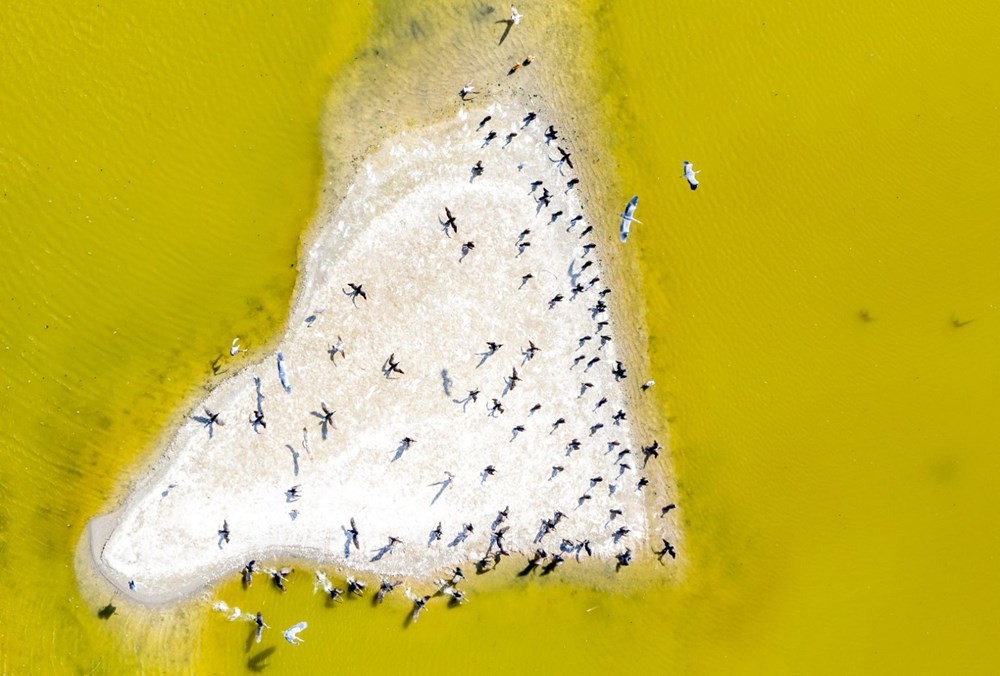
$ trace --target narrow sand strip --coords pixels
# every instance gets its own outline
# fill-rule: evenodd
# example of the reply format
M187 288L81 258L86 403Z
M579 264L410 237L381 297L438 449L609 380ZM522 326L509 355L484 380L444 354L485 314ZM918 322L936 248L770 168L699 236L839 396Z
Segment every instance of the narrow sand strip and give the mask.
M576 174L543 135L550 120L523 121L528 111L513 103L496 103L473 116L462 109L454 119L393 138L365 160L346 199L307 251L295 308L280 346L290 392L281 387L275 352L230 378L192 409L149 478L138 485L121 509L90 524L91 547L99 568L116 586L144 603L174 600L244 566L249 559L307 558L372 573L423 578L497 550L490 534L499 510L509 509L503 544L509 552L531 553L539 545L556 552L565 538L570 559L587 540L595 560L612 569L617 552L648 552L645 493L636 486L644 475L641 447L653 441L633 437L629 419L612 418L639 389L641 373L618 381L614 375L620 327L598 324L611 318L600 304L605 287L597 251L586 252L588 220L570 221L583 212L568 182ZM543 535L543 523L558 511L565 514L554 531ZM368 299L347 296L348 283L361 285ZM659 484L657 463L649 463L650 489ZM383 373L390 354L404 373ZM259 403L267 427L249 422ZM445 227L446 206L455 217L457 232ZM359 532L357 549L348 531L353 517ZM323 404L334 412L330 426L323 425ZM219 414L219 423L206 425L207 411ZM228 544L218 535L225 521L230 534ZM538 200L546 189L552 195L548 206ZM472 167L481 160L484 173L474 177ZM532 343L539 348L531 359L524 353ZM487 341L503 345L488 355ZM387 550L391 536L402 542ZM431 537L440 522L440 541Z

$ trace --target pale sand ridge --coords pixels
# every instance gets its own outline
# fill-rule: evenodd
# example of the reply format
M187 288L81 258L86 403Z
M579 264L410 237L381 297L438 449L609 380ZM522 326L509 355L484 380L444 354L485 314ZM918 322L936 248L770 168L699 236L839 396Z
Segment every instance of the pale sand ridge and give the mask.
M575 191L565 185L575 174L542 135L550 120L538 119L523 127L524 107L508 102L396 136L365 160L347 196L306 252L299 294L281 345L292 393L281 389L274 352L224 382L190 412L193 417L216 411L225 424L208 427L189 416L152 472L115 513L91 525L92 548L102 571L119 589L136 579L133 597L152 603L178 598L242 567L250 559L306 558L379 574L428 578L448 567L482 558L491 546L490 530L499 510L510 507L504 544L512 552L530 553L539 545L555 552L563 539L588 545L608 567L625 548L648 553L646 497L636 484L643 475L659 486L657 462L644 471L640 447L653 441L634 438L628 418L615 425L612 417L639 388L641 373L617 383L613 376L622 326L596 327L611 316L596 304L604 288L598 250L584 256L586 218L567 233L570 219L582 213ZM266 428L256 434L249 419L258 402L255 377L259 378ZM558 510L567 516L537 544L540 526ZM322 439L321 401L336 412L327 439ZM406 374L385 378L381 368L392 353ZM445 206L456 216L458 233L444 234ZM368 299L350 298L343 292L349 282L362 285ZM352 548L347 530L353 516L360 532L360 549ZM530 245L518 257L517 236L527 228ZM227 545L217 534L225 519L232 535ZM553 194L548 208L536 201L545 187ZM483 360L487 340L504 346ZM619 468L618 451L631 448L626 468ZM522 380L511 390L506 382L515 367ZM490 415L489 404L496 397L506 412ZM531 360L524 359L530 340L540 349ZM430 531L441 522L441 541L430 542ZM346 353L331 358L329 351L340 340ZM301 497L290 502L285 492L298 485ZM481 159L484 175L473 179L471 169ZM457 403L479 388L478 402ZM488 113L494 118L478 132L479 119ZM631 531L616 540L612 533L623 525ZM392 535L403 542L382 552ZM461 261L464 241L476 245ZM497 468L494 477L482 475L488 464ZM569 453L567 445L575 437L581 446ZM549 301L559 293L565 298L550 309ZM600 350L601 334L614 338ZM483 148L489 130L498 136ZM581 397L581 382L594 384ZM460 538L466 522L475 530ZM586 288L574 298L574 283ZM404 436L417 441L402 449ZM449 472L455 480L440 489Z

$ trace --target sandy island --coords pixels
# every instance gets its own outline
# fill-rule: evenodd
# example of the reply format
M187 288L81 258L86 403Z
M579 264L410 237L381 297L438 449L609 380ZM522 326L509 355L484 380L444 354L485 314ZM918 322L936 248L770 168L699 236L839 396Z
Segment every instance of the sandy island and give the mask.
M154 466L117 511L90 522L90 548L98 568L119 590L142 603L178 600L226 575L235 575L251 559L274 565L289 556L376 575L428 579L458 564L493 559L498 553L495 530L506 527L500 545L521 561L540 547L614 571L618 553L650 558L651 543L677 537L675 521L659 517L664 497L661 463L645 463L642 448L655 440L635 436L630 405L645 378L619 361L620 346L637 327L610 322L616 292L607 290L601 255L577 197L574 170L545 132L552 120L525 118L530 111L514 101L495 100L491 106L461 111L451 120L397 135L364 159L346 198L304 254L299 292L279 348L226 380L190 411ZM278 351L282 356L289 390L279 380ZM359 548L351 542L351 519L357 524ZM367 298L351 294L350 284L360 285ZM251 424L259 409L267 426ZM386 370L392 355L401 372ZM546 534L545 520L559 522Z

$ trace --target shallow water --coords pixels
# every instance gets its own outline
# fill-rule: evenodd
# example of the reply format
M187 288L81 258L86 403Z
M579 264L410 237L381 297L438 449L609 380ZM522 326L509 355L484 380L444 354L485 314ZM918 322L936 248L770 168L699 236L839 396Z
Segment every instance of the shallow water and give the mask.
M1000 592L990 564L1000 553L993 497L1000 397L996 205L999 86L991 73L1000 56L991 34L1000 9L984 2L913 7L851 2L828 9L759 0L738 6L607 3L585 16L604 36L594 104L608 128L620 185L641 198L630 243L642 264L656 391L669 418L687 537L688 576L682 585L612 596L553 583L482 592L461 609L431 608L416 627L401 631L407 605L399 598L372 612L366 599L324 609L304 581L282 596L261 583L245 594L234 581L216 592L282 628L309 616L304 646L293 651L275 631L259 648L245 645L247 628L198 609L191 633L180 637L127 606L105 623L77 590L72 557L85 520L101 509L181 400L211 372L210 363L236 334L251 346L271 338L283 319L294 281L297 240L314 209L320 160L315 132L329 77L368 31L371 8L258 3L238 13L203 13L181 3L141 16L81 3L58 11L15 6L0 27L0 63L8 96L0 112L0 235L7 261L0 273L3 414L0 418L0 567L9 586L0 610L0 670L118 672L133 666L239 672L261 653L276 673L336 663L357 671L465 671L523 660L527 666L591 671L629 666L701 672L940 671L986 672L997 668L989 648ZM685 158L703 170L699 191L690 192L680 175ZM542 8L525 4L525 22Z

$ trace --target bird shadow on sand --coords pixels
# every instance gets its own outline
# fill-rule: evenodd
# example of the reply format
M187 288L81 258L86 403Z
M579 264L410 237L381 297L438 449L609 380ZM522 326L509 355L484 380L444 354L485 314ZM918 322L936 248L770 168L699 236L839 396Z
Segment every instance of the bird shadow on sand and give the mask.
M503 19L495 22L495 23L500 24L505 24L504 30L499 40L498 45L502 45L509 35L511 31L514 24L513 20L509 19Z

